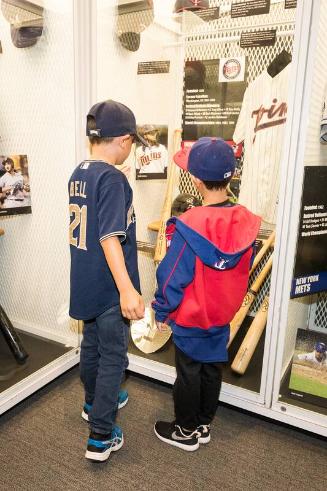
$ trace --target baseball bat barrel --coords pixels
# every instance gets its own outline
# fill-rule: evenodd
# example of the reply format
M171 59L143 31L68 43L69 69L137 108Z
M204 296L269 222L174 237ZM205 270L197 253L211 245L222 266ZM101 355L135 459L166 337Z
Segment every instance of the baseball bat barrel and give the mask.
M269 299L267 295L262 303L259 310L250 326L246 335L235 357L231 366L232 370L240 375L244 374L250 362L266 325L268 314L269 303Z
M20 364L24 364L29 356L25 350L21 340L11 322L2 307L0 305L0 329L12 353L16 360Z
M272 266L273 255L271 255L267 262L262 269L257 277L252 284L249 290L244 298L242 305L232 320L230 324L230 337L228 345L229 347L232 342L240 328L253 303L260 288L271 270Z
M148 225L148 229L152 231L157 231L155 232L159 231L160 225L160 220L155 221L151 222Z
M154 260L157 264L162 260L166 253L166 238L165 234L166 230L166 221L170 218L171 214L172 197L174 186L175 177L176 171L176 165L172 160L169 168L169 172L167 182L166 192L163 206L161 214L160 223L157 239L155 252L154 256ZM181 130L175 130L173 140L173 155L177 151L180 145L181 137Z
M275 239L275 232L274 230L266 240L265 240L263 245L254 259L250 273L250 276L257 266L269 249L269 248L273 246Z

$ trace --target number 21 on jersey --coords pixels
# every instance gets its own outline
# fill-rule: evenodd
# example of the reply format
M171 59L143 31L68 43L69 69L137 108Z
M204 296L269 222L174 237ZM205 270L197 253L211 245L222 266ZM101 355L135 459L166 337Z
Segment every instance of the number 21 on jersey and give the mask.
M86 237L87 215L87 207L88 206L84 205L80 207L76 204L70 204L69 207L70 217L74 216L69 227L69 240L71 245L80 249L87 250L86 243Z

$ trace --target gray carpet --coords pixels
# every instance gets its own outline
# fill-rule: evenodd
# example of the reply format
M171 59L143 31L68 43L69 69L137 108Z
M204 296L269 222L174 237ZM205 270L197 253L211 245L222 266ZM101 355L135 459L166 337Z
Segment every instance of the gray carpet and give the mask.
M70 371L1 417L0 422L1 440L0 489L18 491L65 490L69 491L78 490L206 490L294 490L326 491L327 444L322 439L271 423L226 407L219 408L213 428L211 444L202 447L196 452L190 453L165 445L154 436L152 428L156 418L171 419L172 413L171 389L131 375L126 383L130 396L129 404L120 411L119 419L125 434L125 446L104 464L93 464L84 459L85 444L88 432L86 424L80 418L83 394L78 378L78 369Z

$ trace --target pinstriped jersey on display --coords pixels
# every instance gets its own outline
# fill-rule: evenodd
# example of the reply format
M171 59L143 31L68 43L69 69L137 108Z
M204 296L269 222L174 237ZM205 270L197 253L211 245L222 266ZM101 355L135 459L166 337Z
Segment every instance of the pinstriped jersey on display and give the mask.
M276 217L279 187L281 153L287 113L287 103L288 85L290 65L289 65L273 78L265 71L258 76L247 88L233 138L237 144L244 140L245 151L240 193L239 198L239 203L247 207L253 212L261 216L264 221L272 224L276 224Z

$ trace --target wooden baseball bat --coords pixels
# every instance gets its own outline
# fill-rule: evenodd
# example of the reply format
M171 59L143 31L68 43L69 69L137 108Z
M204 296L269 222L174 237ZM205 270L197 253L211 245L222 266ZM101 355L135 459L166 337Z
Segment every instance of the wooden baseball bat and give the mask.
M171 159L165 197L160 220L160 225L158 233L155 252L154 256L154 260L157 264L162 260L166 253L166 238L165 234L166 230L166 221L170 218L171 214L172 197L174 185L176 170L176 164ZM181 134L181 130L175 130L173 140L173 153L174 155L180 146Z
M273 246L275 239L275 231L272 231L272 232L269 237L265 240L263 245L256 256L255 256L250 273L250 275L251 275L263 257L269 249L269 248Z
M0 305L0 330L12 353L16 360L20 364L24 364L29 356L25 350L21 340L11 322L2 307Z
M269 302L269 298L270 297L266 296L261 305L259 310L250 326L246 335L235 357L231 366L232 370L239 374L243 375L245 372L251 360L258 343L266 325L268 314Z
M254 301L259 290L270 271L272 267L273 253L257 277L252 284L249 290L244 298L242 305L239 310L234 317L230 324L230 337L229 341L228 346L229 347L236 335L241 326L241 325L250 309L250 308Z

